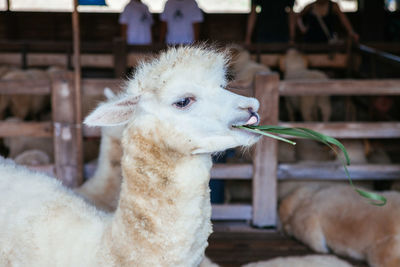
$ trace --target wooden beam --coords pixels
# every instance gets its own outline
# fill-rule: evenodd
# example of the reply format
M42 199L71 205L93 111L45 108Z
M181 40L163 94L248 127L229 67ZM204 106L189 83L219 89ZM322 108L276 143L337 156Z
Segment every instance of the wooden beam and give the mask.
M252 209L251 205L239 204L233 204L215 205L216 204L212 205L212 214L211 219L214 220L251 220L252 216Z
M22 54L18 52L19 53L6 53L2 52L4 53L0 53L0 64L5 65L17 66L21 67L22 58Z
M68 53L26 53L27 66L32 67L39 67L55 65L67 67L68 65ZM83 67L112 68L114 67L114 60L112 54L90 54L86 53L81 55L80 60L82 68ZM22 57L21 53L0 53L0 64L12 65L21 67Z
M340 54L336 53L332 54L324 53L326 54L310 54L304 55L307 59L309 67L316 68L344 68L347 66L347 62L348 58L346 54ZM260 54L260 62L265 65L271 67L279 67L281 57L282 57L286 54ZM255 59L256 55L253 55L252 58Z
M281 81L279 87L279 92L281 96L290 96L313 95L400 95L400 79L370 80L335 80L320 81L311 80L291 81Z
M141 61L151 57L155 55L152 53L139 53L135 52L133 53L128 53L127 58L127 66L129 67L133 67L135 66Z
M253 166L254 170L253 183L253 216L252 221L253 225L258 227L275 226L277 221L277 181L276 177L277 171L277 155L278 151L277 144L277 140L270 138L262 138L256 145L253 157ZM276 125L278 122L279 98L278 85L279 87L279 76L275 73L265 75L257 74L255 80L255 96L262 104L259 111L261 120L260 125Z
M27 66L29 67L44 66L52 66L50 65L62 66L66 67L68 62L68 59L66 54L56 53L52 54L48 53L28 53L27 56Z
M320 162L322 163L292 164L280 164L278 170L278 180L302 180L306 179L317 180L346 180L348 179L345 173L342 165L338 163L334 164L326 162ZM385 180L400 179L400 164L366 164L364 165L352 165L348 166L350 177L354 180Z
M317 131L335 138L344 138L342 139L351 138L357 139L364 138L400 138L400 122L337 122L321 123L318 122L314 123L279 123L280 126L289 127L298 127L307 128L312 130Z
M332 162L317 162L315 163L305 163L283 164L279 164L277 174L279 180L341 180L346 181L348 179L341 164ZM356 164L348 166L348 168L350 175L353 180L394 180L400 178L400 164ZM30 168L41 170L47 173L55 175L55 169L53 165L46 165L42 166L27 166ZM89 176L89 177L93 175L98 165L91 163L89 163L85 165L85 171ZM236 175L231 175L232 171L225 176L221 175L220 179L234 179ZM253 175L253 170L251 170L246 177L241 178L243 179L251 179ZM227 212L236 205L221 209ZM246 166L242 164L235 167L247 168L252 165ZM240 208L244 207L238 206Z
M0 80L0 94L3 95L29 94L42 95L46 95L50 94L51 90L51 84L49 80L34 80L36 81L28 80L10 80L6 81L4 80Z
M19 136L42 137L47 137L51 138L53 135L53 128L51 122L16 122L0 121L0 137L15 137Z
M81 64L81 66L86 67L106 68L113 68L114 66L114 60L112 55L110 54L81 54L80 60Z
M211 172L211 177L215 179L251 179L253 175L253 168L252 164L214 164L212 169Z
M83 94L88 95L103 95L104 93L104 89L107 88L111 89L113 92L117 93L121 92L123 87L124 83L122 80L118 79L83 79L82 82L82 88Z

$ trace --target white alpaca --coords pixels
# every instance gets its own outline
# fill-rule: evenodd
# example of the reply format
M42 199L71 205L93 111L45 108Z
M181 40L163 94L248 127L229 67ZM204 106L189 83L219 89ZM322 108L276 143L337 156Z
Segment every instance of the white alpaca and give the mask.
M26 266L197 266L203 258L208 236L211 231L210 215L211 209L208 184L211 166L211 154L232 147L255 144L259 137L231 126L256 121L257 100L236 95L225 90L225 65L227 60L225 54L202 48L186 47L170 50L151 62L140 66L134 78L127 83L126 92L118 99L101 105L86 119L86 123L93 126L107 126L127 124L122 137L123 156L121 162L123 179L118 207L115 213L107 214L99 211L65 188L54 179L5 163L0 165L0 261L3 265Z
M301 96L297 97L287 97L285 98L290 120L295 121L295 111L300 110L302 117L304 121L318 121L318 111L320 111L322 116L322 121L329 121L331 114L331 105L329 96ZM281 68L283 68L285 73L283 78L286 80L326 80L328 79L327 75L320 71L307 69L307 62L303 55L294 49L289 49L281 64Z

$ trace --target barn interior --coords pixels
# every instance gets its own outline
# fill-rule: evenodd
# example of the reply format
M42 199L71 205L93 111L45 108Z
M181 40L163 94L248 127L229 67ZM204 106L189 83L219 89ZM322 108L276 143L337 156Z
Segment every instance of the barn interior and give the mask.
M225 10L198 0L205 20L200 25L199 43L221 47L230 46L250 54L250 61L267 69L253 72L248 81L241 81L232 76L227 88L236 93L257 98L260 102L261 125L273 125L309 128L340 140L348 150L352 163L347 168L355 186L378 192L400 190L400 0L348 0L334 1L352 6L351 10L343 10L360 40L351 40L337 17L333 23L339 39L334 43L307 43L297 27L295 42L258 43L253 33L252 43L244 43L252 1L241 1L243 8L229 10L229 5L236 6L228 1ZM153 43L149 45L128 45L121 35L119 17L123 7L128 1L121 1L121 7L112 9L112 1L106 1L110 8L104 7L79 6L76 0L62 7L32 6L31 1L15 0L0 0L0 138L0 154L32 169L56 177L67 187L78 188L94 175L98 167L99 147L102 134L100 129L87 127L81 122L98 103L107 99L107 94L118 94L124 85L123 80L132 76L138 63L147 60L169 46L159 41L161 26L160 15L165 1L159 1L161 9L149 1L142 1L150 6L154 23L151 29ZM248 150L230 149L214 157L210 183L211 193L213 230L205 254L219 266L235 266L282 257L322 254L299 237L287 234L278 210L281 204L294 188L310 184L349 185L348 177L342 166L341 155L333 153L324 145L298 139L295 147L267 137ZM309 70L325 73L324 80L305 76L293 78L286 77L288 52L293 48L300 52ZM329 254L334 254L352 266L400 266L400 251L395 256L399 265L374 265L368 257L353 257L347 253L337 253L329 247ZM302 106L301 101L307 99L318 106L309 119L305 117L312 104ZM350 219L345 232L353 233L357 227ZM246 62L239 62L237 68L243 67ZM385 226L375 225L374 231ZM370 205L367 200L362 199L363 204ZM299 14L301 7L293 13Z

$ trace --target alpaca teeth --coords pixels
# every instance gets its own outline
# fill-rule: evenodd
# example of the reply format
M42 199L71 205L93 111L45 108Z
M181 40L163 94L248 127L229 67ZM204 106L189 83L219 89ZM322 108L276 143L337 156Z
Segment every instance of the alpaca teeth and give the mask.
M249 120L244 124L247 125L252 125L257 123L258 122L258 118L255 116L251 116Z

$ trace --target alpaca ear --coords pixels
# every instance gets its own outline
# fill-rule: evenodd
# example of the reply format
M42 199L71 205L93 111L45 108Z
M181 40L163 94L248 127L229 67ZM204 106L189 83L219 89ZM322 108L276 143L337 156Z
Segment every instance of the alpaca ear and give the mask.
M136 106L139 100L139 96L126 96L122 98L111 102L107 102L103 104L98 106L90 115L88 115L84 121L85 124L89 126L114 126L119 125L126 124L133 115Z

